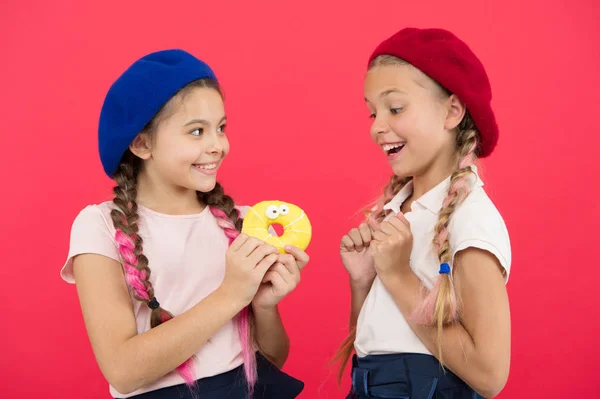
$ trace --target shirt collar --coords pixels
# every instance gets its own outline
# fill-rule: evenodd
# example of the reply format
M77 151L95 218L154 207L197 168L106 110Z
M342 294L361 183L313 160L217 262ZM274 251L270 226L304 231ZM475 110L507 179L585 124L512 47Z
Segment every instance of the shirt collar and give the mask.
M436 214L439 212L442 207L443 202L448 192L450 181L450 176L419 198L415 200L411 206L411 210L415 210L413 208L415 203L427 209ZM399 214L401 206L413 191L413 184L411 180L386 204L384 206L383 210L390 210ZM474 173L469 176L469 182L472 188L481 187L484 185L477 172L477 167L472 164L471 168Z

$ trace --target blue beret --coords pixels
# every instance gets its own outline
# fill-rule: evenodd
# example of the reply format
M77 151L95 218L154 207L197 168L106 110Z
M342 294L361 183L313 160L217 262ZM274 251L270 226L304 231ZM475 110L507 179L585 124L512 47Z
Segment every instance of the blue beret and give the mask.
M111 86L104 101L100 115L98 137L99 151L102 164L105 172L109 177L113 176L123 155L133 140L153 118L165 103L169 101L178 91L193 81L204 78L216 79L215 74L208 65L185 51L178 49L171 49L155 52L147 55L134 62Z

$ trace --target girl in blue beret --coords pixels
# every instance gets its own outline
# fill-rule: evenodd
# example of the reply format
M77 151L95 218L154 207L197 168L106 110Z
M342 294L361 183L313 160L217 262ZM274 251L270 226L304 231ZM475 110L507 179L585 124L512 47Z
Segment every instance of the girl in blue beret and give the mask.
M280 371L289 353L289 341L276 305L297 286L302 269L310 259L304 251L293 247L283 254L261 241L239 233L245 208L236 207L217 180L218 171L229 151L223 97L214 73L208 65L183 50L166 50L147 55L133 63L110 87L101 111L98 136L100 156L105 173L116 181L113 200L84 208L73 222L68 259L61 272L63 279L76 285L86 327L98 365L109 383L112 397L231 399L252 398L295 399L303 389L304 383Z

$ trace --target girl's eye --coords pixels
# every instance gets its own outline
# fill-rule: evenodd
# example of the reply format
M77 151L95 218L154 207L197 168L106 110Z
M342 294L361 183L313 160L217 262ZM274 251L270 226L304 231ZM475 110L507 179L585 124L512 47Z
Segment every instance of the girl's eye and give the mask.
M376 115L377 114L373 113L369 115L369 119L375 119Z
M221 133L225 133L226 131L226 125L224 124L220 126L218 130Z
M391 107L390 112L395 115L400 113L402 110L402 108L392 108Z
M201 128L197 128L199 129L195 129L190 132L190 134L195 136L199 136L203 133L203 129Z

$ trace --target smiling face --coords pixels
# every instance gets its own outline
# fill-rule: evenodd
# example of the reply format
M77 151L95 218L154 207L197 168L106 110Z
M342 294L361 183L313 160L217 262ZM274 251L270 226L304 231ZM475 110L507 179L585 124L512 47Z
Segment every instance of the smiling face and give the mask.
M404 177L421 175L432 169L437 162L447 162L456 153L456 136L453 130L465 113L459 115L453 105L458 99L445 93L441 87L420 71L412 66L399 60L394 64L386 64L371 66L366 75L364 89L365 100L372 119L370 134L373 140L384 152L395 175Z
M132 145L132 151L143 160L143 172L153 177L152 181L162 186L170 186L178 189L208 192L215 187L218 170L229 151L229 143L225 133L226 118L222 96L214 87L192 87L182 95L173 99L169 115L158 122L153 133L141 133Z

